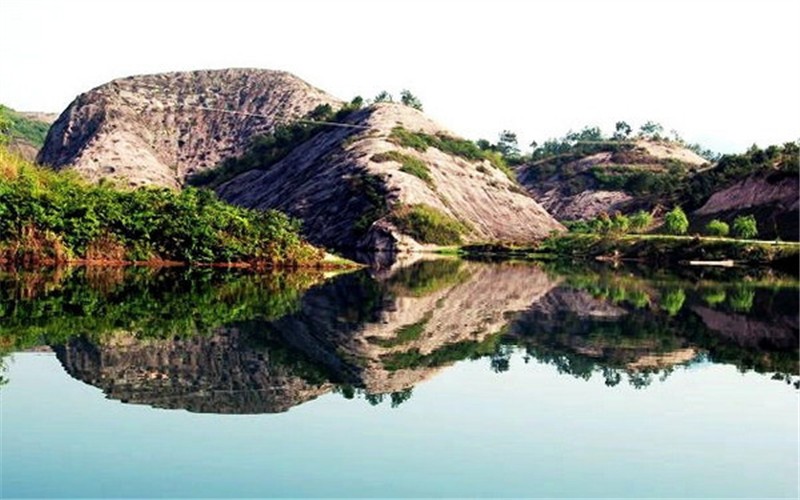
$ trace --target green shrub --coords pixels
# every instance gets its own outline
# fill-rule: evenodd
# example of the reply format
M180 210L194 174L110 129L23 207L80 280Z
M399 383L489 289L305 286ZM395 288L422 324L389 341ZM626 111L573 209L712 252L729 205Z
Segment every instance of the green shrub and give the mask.
M687 232L689 225L688 219L684 211L677 205L673 210L667 213L665 217L665 228L668 234L684 235Z
M461 244L462 240L461 236L468 230L462 223L427 205L418 204L409 206L399 207L391 216L392 222L403 232L409 235L418 241L424 243L443 245Z
M633 232L644 232L652 225L653 219L652 215L646 211L640 210L630 216L630 230Z
M675 316L682 308L686 299L686 295L683 289L678 288L669 291L664 294L661 299L661 307L671 316Z
M708 235L721 237L728 236L730 229L728 224L724 222L717 219L715 219L706 224L706 231Z
M758 234L757 225L755 218L752 214L747 216L742 216L736 217L733 223L733 231L736 236L743 239L752 239L756 238Z

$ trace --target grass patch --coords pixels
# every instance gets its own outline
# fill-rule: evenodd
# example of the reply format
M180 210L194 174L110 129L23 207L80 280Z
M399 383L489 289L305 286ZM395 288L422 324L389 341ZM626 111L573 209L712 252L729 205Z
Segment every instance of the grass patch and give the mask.
M445 153L465 159L472 162L487 161L495 168L499 169L512 181L516 181L515 173L507 164L499 152L480 149L474 142L440 133L435 135L428 134L420 131L413 132L399 126L393 128L389 136L389 141L401 146L415 149L422 152L426 151L430 146Z
M371 158L372 161L380 163L382 162L393 161L401 164L400 171L413 175L417 177L433 188L433 181L428 166L421 160L413 156L395 150L375 154Z
M403 232L409 235L418 241L423 243L443 245L461 244L463 235L469 230L464 224L427 205L419 204L415 205L398 207L391 216L391 221Z

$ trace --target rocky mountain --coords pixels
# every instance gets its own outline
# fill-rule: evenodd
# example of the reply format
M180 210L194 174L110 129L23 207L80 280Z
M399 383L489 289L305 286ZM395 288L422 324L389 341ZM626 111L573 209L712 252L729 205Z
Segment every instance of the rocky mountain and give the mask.
M707 160L680 144L642 139L629 142L606 141L582 147L574 147L571 151L523 164L516 169L519 182L557 219L563 221L584 220L593 218L602 213L611 213L617 210L625 212L639 206L637 199L658 190L661 184L670 183L710 164Z
M137 76L115 80L79 96L54 123L38 158L39 163L74 170L91 181L110 179L129 186L154 185L179 188L191 180L193 184L215 166L220 172L232 163L238 166L210 184L224 200L248 208L281 210L302 221L306 235L312 242L329 247L396 250L421 248L427 244L441 245L492 241L528 243L564 229L514 181L500 159L478 149L471 141L457 138L411 107L391 103L346 107L333 97L285 72L240 69Z
M277 209L302 220L306 234L312 242L329 247L351 247L385 250L409 250L422 248L427 244L450 244L483 241L528 242L546 237L550 232L564 229L543 208L472 144L443 129L416 109L398 104L383 103L353 112L346 120L346 127L327 127L291 151L286 157L267 168L249 170L216 188L220 197L234 204L257 209Z
M112 179L124 185L156 185L176 188L181 186L189 175L217 165L223 159L242 154L256 135L272 131L277 125L292 122L322 104L338 104L337 99L286 72L250 69L227 69L223 70L183 72L128 77L112 81L78 96L55 121L38 156L38 162L58 169L71 168L89 180Z

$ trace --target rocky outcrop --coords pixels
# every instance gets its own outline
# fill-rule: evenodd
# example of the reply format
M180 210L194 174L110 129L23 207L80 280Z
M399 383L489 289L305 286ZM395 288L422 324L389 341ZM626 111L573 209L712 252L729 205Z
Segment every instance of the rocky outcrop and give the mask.
M711 219L718 219L731 223L737 216L752 215L756 218L760 238L771 239L778 237L782 239L796 241L800 239L800 184L796 175L785 175L774 173L753 175L711 195L704 205L693 213L692 229L700 232Z
M405 207L423 205L461 224L464 228L462 239L466 243L481 241L529 242L546 237L550 232L564 230L542 207L501 171L485 160L475 161L430 146L422 150L401 146L393 137L393 129L400 127L413 134L420 133L432 137L454 137L415 109L397 104L379 104L353 114L348 121L352 128L330 127L298 147L282 160L265 170L252 170L236 177L219 188L217 193L226 201L249 208L281 210L303 221L305 233L313 243L330 247L352 247L383 250L410 250L422 248L425 242L417 240L393 222L393 215ZM430 177L426 180L408 171L401 162L404 157L424 165ZM392 154L396 155L397 160L387 159Z
M248 69L183 72L128 77L112 81L77 97L52 125L37 162L59 169L70 168L89 180L112 179L124 185L155 185L175 188L181 186L189 175L216 165L223 159L242 154L250 143L252 137L270 131L278 124L290 122L302 117L320 104L338 104L336 99L286 72Z

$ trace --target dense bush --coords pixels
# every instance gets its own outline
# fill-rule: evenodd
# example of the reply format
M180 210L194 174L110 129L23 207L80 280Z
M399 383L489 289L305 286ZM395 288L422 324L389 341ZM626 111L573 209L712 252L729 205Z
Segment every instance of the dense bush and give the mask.
M730 231L729 225L726 223L717 219L712 219L706 226L706 231L708 235L723 237L728 235Z
M179 193L166 189L145 188L131 191L119 191L107 184L87 185L68 173L58 173L33 166L4 149L0 147L0 259L31 262L44 259L82 258L123 260L172 260L186 262L255 262L292 265L313 263L320 258L319 251L303 241L299 235L300 223L276 211L259 212L231 206L219 200L213 192L188 188Z
M681 207L677 206L671 211L666 214L664 221L666 231L670 234L681 235L686 234L689 224L687 216Z
M43 144L49 129L49 125L43 122L28 119L6 106L0 105L0 133L11 139L21 139L33 145L38 146L44 145Z
M742 216L736 217L733 223L733 232L737 237L745 239L752 239L756 238L758 234L757 225L755 218L752 214L747 216Z

